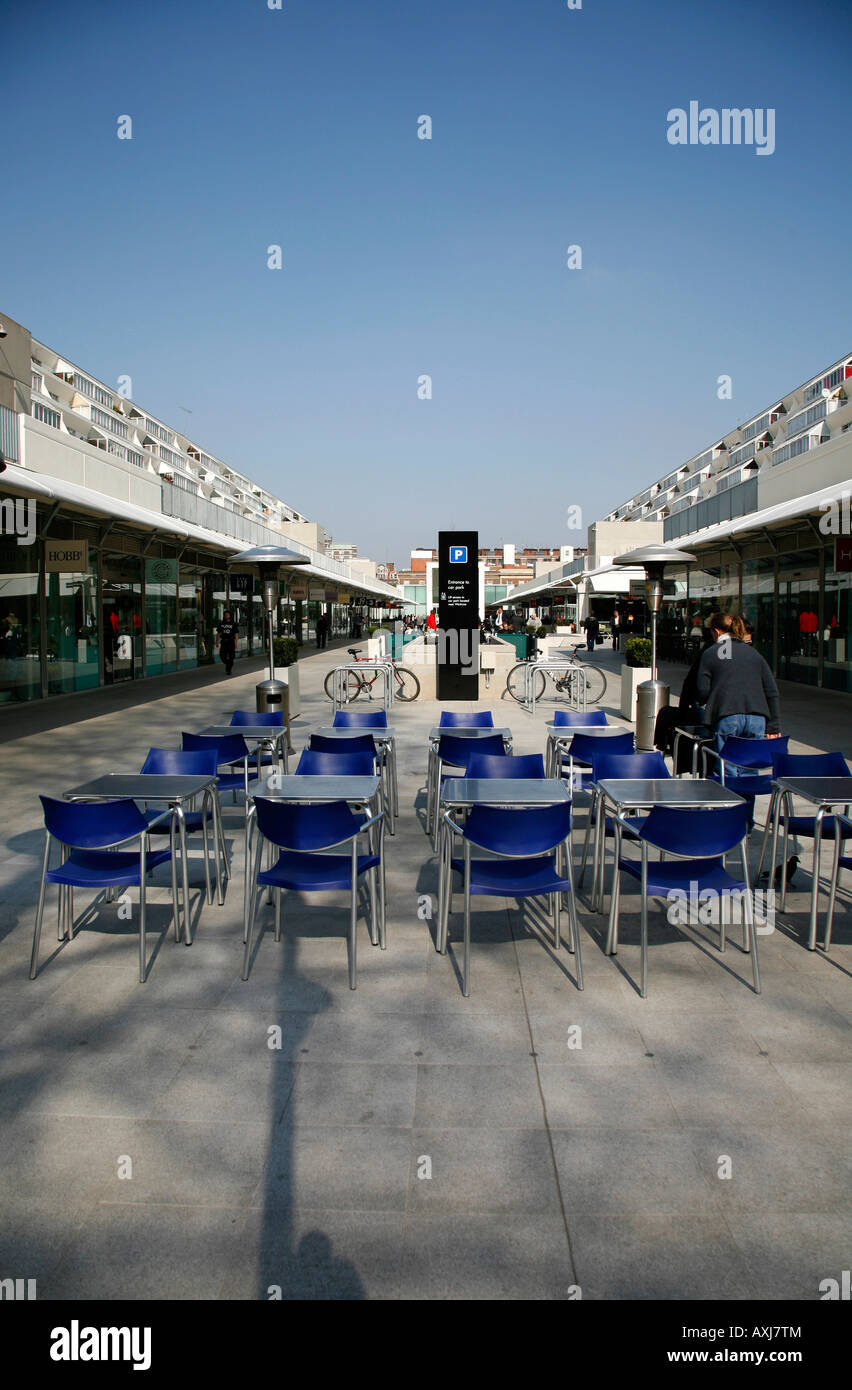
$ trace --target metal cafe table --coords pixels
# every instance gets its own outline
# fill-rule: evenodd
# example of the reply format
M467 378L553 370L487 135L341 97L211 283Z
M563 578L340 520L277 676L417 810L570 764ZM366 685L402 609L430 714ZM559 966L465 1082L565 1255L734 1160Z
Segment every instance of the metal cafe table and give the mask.
M732 790L711 779L666 778L662 779L603 779L597 783L599 793L597 810L595 882L593 896L594 910L602 910L604 897L605 818L607 806L617 815L624 812L649 810L657 806L679 809L706 810L740 804L743 799ZM617 947L615 936L619 886L618 860L620 856L621 833L616 827L615 842L615 856L606 947L606 954L615 954Z
M228 877L229 871L216 778L200 775L138 773L134 774L113 773L104 775L65 792L64 800L132 800L145 803L166 803L172 810L171 842L174 874L174 852L176 836L180 846L185 944L193 944L189 912L189 894L185 826L186 806L199 796L209 799L212 808L217 896L220 907L224 901L222 860ZM205 876L208 902L212 902L212 895L205 833Z
M828 811L836 807L843 807L847 816L852 803L852 777L782 777L773 782L773 793L766 824L773 823L772 852L769 873L770 888L774 881L780 814L783 803L785 820L793 815L793 799L796 795L814 807L814 851L808 949L812 951L816 949L819 884L819 871L821 851L821 825ZM785 909L786 889L786 837L782 861L782 879L781 910ZM762 852L760 868L764 864Z
M398 784L395 739L395 729L391 727L359 726L322 726L312 732L324 738L343 740L369 735L373 738L382 756L383 766L387 766L389 774L389 784L387 796L389 815L389 832L395 834L395 819L399 814Z
M477 804L513 808L541 807L570 802L572 794L560 778L448 778L444 782L436 815L440 817L441 810L465 810ZM450 832L441 824L439 856L439 925L436 949L443 955L447 952L449 888L451 869L451 847Z
M548 777L558 776L558 769L562 754L567 754L568 748L575 734L581 734L604 739L615 736L622 736L626 733L634 733L631 725L607 725L569 726L554 724L546 724L547 740L545 755L545 770Z
M277 771L287 773L288 769L287 750L287 735L289 731L286 726L260 725L228 725L209 725L199 731L201 735L211 737L233 737L236 733L255 746L250 749L252 757L261 750L270 750L276 758ZM261 765L258 757L258 775L260 775Z
M503 738L505 752L512 752L512 734L509 727L446 725L432 727L429 733L429 751L427 769L427 788L426 833L431 836L435 827L435 821L438 815L437 758L438 747L442 736L448 736L475 739L499 736Z

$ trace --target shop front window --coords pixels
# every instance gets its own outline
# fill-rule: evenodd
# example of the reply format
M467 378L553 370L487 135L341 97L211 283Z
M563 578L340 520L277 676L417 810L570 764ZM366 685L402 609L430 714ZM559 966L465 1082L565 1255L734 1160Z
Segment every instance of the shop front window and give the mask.
M852 573L835 570L835 553L832 547L826 553L826 566L824 590L823 627L823 685L827 688L852 693L852 596Z
M774 670L775 581L773 556L743 561L742 578L742 614L751 623L753 630L752 643Z
M812 685L818 684L821 633L819 619L820 603L819 580L820 576L819 551L806 550L793 554L780 557L778 591L779 677Z
M170 557L146 558L145 612L145 675L154 676L176 671L177 667L178 651L177 642L177 560Z
M90 552L88 572L49 573L45 575L46 593L46 661L47 695L54 695L94 688L99 685L99 638L97 618L97 558L95 552Z
M107 555L104 559L102 590L102 635L104 646L104 680L107 686L140 677L142 671L142 613L141 564L139 556Z
M0 549L0 702L26 701L41 696L40 662L39 578L36 546L21 546L10 544L6 537Z

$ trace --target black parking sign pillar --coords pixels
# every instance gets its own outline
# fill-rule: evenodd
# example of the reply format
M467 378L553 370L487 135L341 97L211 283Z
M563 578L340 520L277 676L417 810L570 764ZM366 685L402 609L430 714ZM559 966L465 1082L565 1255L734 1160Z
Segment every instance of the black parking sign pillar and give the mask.
M478 532L472 531L439 532L438 555L439 601L438 610L438 640L436 693L439 700L477 700L479 695L479 662L478 641L479 593Z

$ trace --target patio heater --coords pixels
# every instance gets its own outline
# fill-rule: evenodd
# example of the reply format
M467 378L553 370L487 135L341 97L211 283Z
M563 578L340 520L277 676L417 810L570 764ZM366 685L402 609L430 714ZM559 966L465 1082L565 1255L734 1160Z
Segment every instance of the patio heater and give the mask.
M250 566L259 571L265 610L268 636L269 676L256 686L256 710L263 713L283 711L285 683L275 679L274 670L274 615L278 600L278 581L282 570L309 563L309 557L287 548L269 545L253 548L229 557L228 565ZM285 720L289 728L289 716Z
M636 748L647 752L653 750L656 719L660 709L669 703L670 688L657 677L657 623L662 601L664 573L667 565L687 566L696 562L696 556L683 551L672 550L660 545L648 545L614 558L614 566L644 568L646 577L646 599L651 618L651 679L640 684L637 688L636 719Z

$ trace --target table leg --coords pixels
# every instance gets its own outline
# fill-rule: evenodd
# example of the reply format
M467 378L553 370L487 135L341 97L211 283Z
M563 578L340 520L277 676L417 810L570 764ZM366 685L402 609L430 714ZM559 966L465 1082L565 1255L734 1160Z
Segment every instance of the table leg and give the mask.
M193 940L191 927L188 876L188 860L186 844L185 815L182 806L178 805L176 809L180 843L182 878L182 887L184 903L184 919L185 941L186 946L191 945Z
M812 951L816 949L817 923L819 891L819 879L821 863L821 833L822 823L826 813L826 807L819 807L814 822L814 854L810 919L808 949ZM839 828L835 821L835 833L839 835Z

